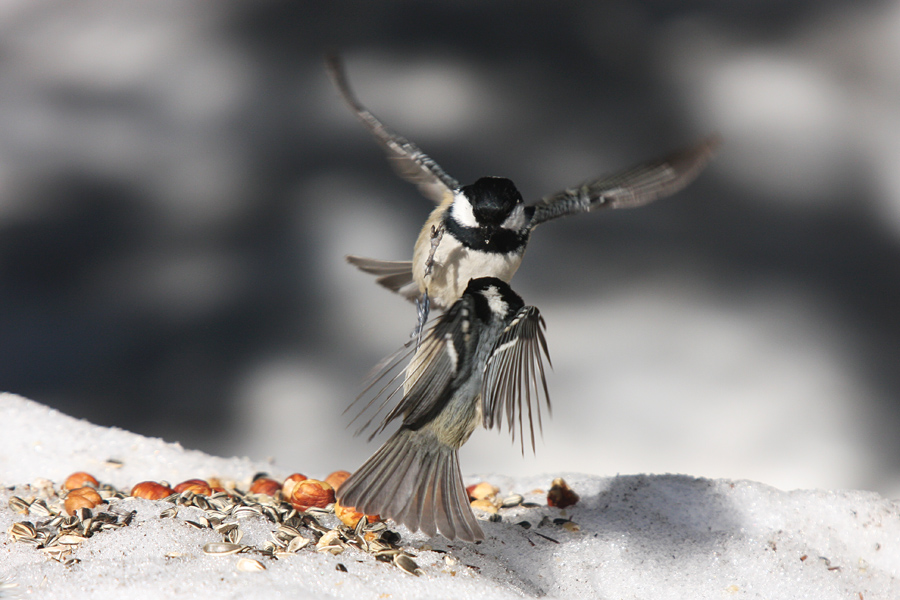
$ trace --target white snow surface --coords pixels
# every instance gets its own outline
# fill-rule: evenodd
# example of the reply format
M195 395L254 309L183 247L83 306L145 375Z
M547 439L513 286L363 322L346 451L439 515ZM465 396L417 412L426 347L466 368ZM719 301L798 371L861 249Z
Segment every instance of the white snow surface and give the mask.
M65 415L34 402L9 394L0 396L0 485L0 597L63 599L239 598L243 599L366 598L731 598L900 599L900 504L871 492L803 490L787 492L750 481L713 480L680 475L623 475L607 477L572 473L513 478L493 475L467 478L467 483L485 479L500 487L502 494L517 492L541 506L502 509L502 522L482 522L487 540L476 545L397 530L425 573L417 578L352 548L335 557L306 548L297 555L276 560L257 556L267 567L263 572L241 572L236 567L239 556L209 557L200 550L204 543L220 540L213 531L192 529L183 522L193 509L186 509L173 519L161 519L158 514L171 503L138 499L120 500L121 506L138 512L131 526L99 532L83 543L73 555L81 561L66 567L4 533L12 523L26 518L7 507L12 494L27 496L45 478L59 486L72 471L87 471L122 490L148 478L176 483L185 479L215 477L246 483L259 470L280 478L295 470L317 477L315 460L289 468L237 458L220 458L114 428L104 428ZM565 511L547 507L544 491L560 475L581 497L581 502ZM243 519L244 543L261 545L274 528L261 518ZM544 516L574 520L580 529L573 532L557 524L538 526ZM108 458L123 462L119 469L106 465Z

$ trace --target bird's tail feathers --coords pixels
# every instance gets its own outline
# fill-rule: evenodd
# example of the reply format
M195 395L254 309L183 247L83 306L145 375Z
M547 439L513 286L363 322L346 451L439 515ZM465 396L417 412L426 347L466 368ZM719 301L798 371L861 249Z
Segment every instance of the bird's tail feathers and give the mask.
M413 277L412 261L389 261L349 255L345 257L347 262L355 266L362 271L376 276L377 283L390 290L401 295L409 300L413 301L421 296L418 286Z
M339 488L338 495L341 504L355 507L358 511L392 519L414 531L419 529L432 537L438 531L448 539L479 540L485 538L471 509L461 476L456 449L440 442L428 429L413 430L401 428Z

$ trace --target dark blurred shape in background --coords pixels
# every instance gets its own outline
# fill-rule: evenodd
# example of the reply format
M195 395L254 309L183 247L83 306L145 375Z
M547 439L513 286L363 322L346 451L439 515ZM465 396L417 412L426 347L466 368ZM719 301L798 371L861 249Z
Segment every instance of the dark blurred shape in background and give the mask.
M545 225L535 237L513 286L545 315L555 370L550 381L555 411L536 457L521 458L505 437L477 433L461 459L467 472L684 472L701 476L757 479L781 487L858 487L900 494L900 244L900 2L724 2L411 3L159 0L81 2L13 0L0 11L0 386L74 415L219 454L247 454L313 473L355 468L373 449L352 436L342 413L369 367L404 342L415 320L415 310L342 262L345 254L405 259L431 204L393 175L376 145L339 100L323 70L324 51L339 49L359 97L390 126L414 141L464 184L486 174L511 177L529 201L593 176L659 155L717 130L726 142L718 158L696 183L677 196L638 210L601 213Z

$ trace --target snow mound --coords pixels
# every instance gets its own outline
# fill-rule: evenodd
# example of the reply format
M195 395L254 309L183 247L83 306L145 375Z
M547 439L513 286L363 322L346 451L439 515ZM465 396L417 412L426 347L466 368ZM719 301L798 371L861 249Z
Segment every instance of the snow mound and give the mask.
M750 481L709 480L678 475L635 475L611 477L562 474L582 500L564 511L546 506L546 493L555 474L538 477L481 477L500 487L503 494L522 493L528 505L500 510L501 520L481 523L488 539L475 545L396 530L424 573L417 578L352 547L337 555L316 552L313 545L294 555L275 559L255 554L213 556L203 553L202 545L222 540L213 530L190 527L187 521L197 509L186 509L173 519L159 516L171 503L133 498L117 500L117 508L136 513L129 526L98 532L74 550L75 563L63 564L5 533L0 543L0 597L157 599L161 597L266 599L343 598L773 598L860 599L900 598L900 504L873 493L854 491L782 491ZM20 515L7 505L11 496L33 494L48 478L58 486L71 472L86 471L122 490L147 479L175 482L197 477L248 482L259 470L282 476L289 470L240 458L219 458L113 428L98 427L13 395L0 395L4 432L0 440L0 527L5 532L15 523L37 517ZM259 545L270 538L275 526L261 517L243 519L244 544ZM248 572L237 567L242 558L256 558L266 569ZM311 465L295 465L301 472Z

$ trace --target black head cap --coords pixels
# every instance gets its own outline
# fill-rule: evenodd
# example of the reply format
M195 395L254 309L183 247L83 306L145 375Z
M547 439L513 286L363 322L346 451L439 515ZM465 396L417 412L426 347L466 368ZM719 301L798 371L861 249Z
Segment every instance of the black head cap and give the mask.
M479 223L485 225L500 225L509 215L514 208L523 202L522 195L510 179L495 177L482 177L472 184L464 186L461 190L472 205L474 214Z
M505 318L521 309L524 305L522 298L503 280L493 277L483 277L470 280L464 295L471 295L475 301L475 310L481 320L487 322L498 316ZM500 300L505 307L505 313L499 316L495 311L502 306L496 303Z

